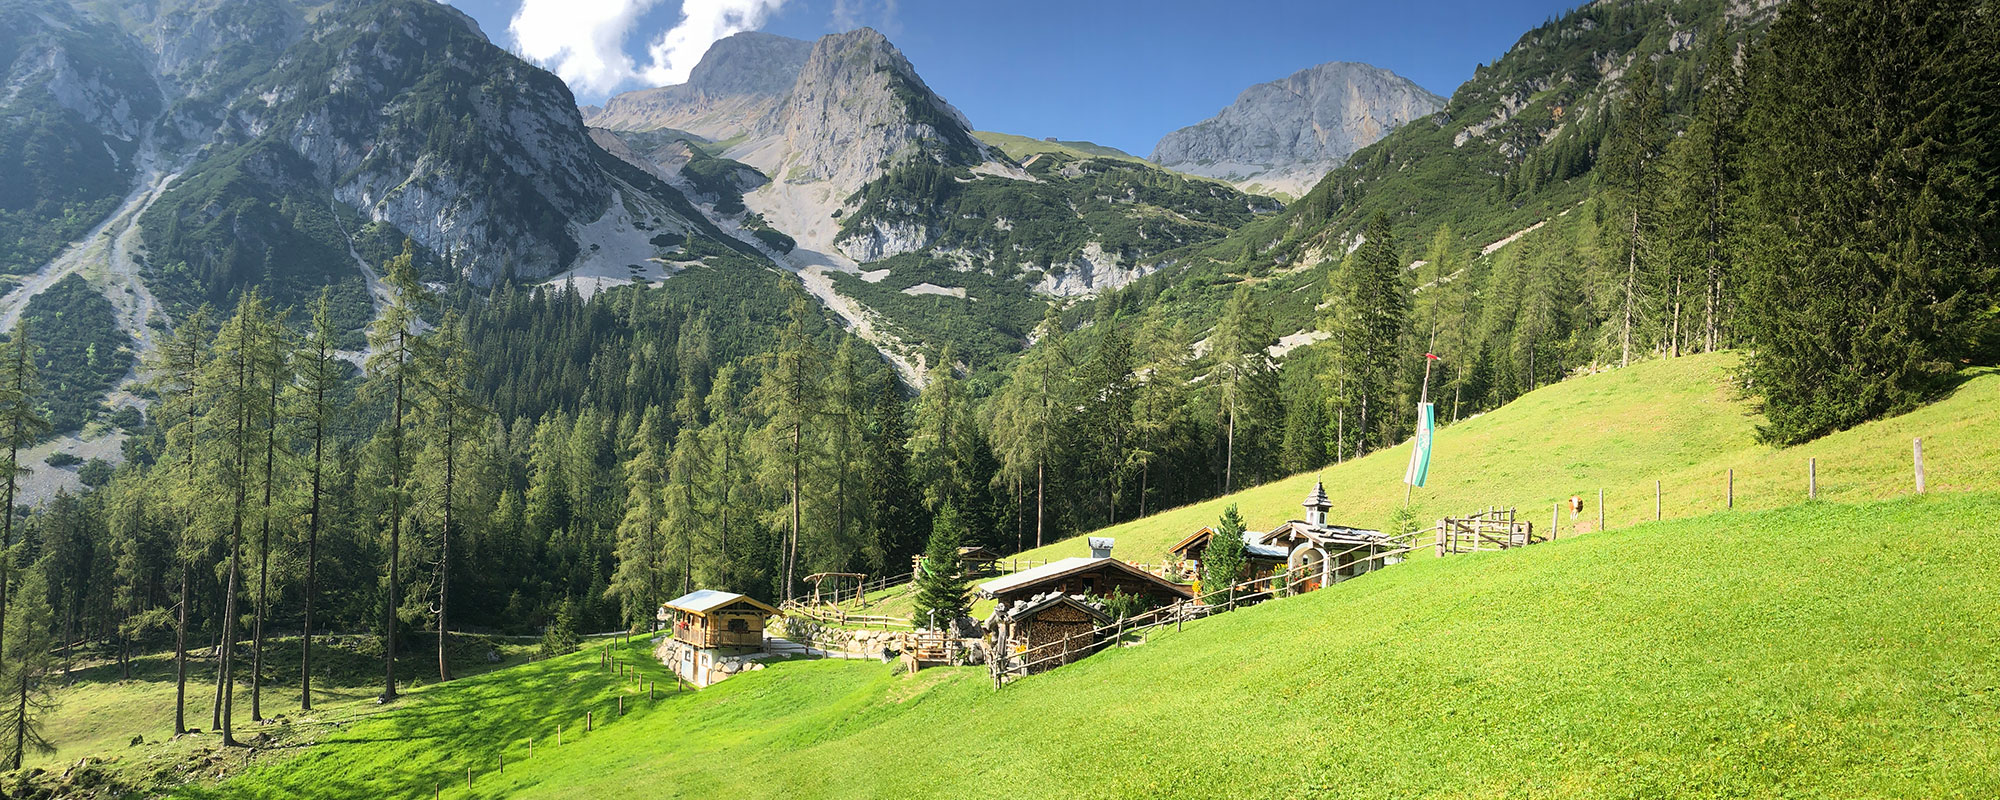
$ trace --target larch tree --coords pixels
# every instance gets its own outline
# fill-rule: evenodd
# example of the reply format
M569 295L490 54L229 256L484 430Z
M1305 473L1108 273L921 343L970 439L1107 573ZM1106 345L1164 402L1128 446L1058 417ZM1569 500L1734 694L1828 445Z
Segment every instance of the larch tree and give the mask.
M178 600L175 606L175 668L176 696L173 727L176 735L187 732L185 721L188 639L191 605L191 570L198 553L198 542L195 505L185 502L186 490L197 484L196 463L207 389L201 385L201 372L208 353L212 311L204 305L177 324L154 352L148 365L152 389L160 398L152 413L164 430L168 457L163 463L173 472L163 477L169 486L168 503L177 519L173 559L178 575Z
M1276 369L1267 349L1277 343L1268 316L1249 286L1238 286L1229 300L1209 339L1210 366L1205 377L1205 383L1215 395L1223 436L1223 470L1220 491L1225 494L1234 490L1239 433L1257 430L1268 424L1277 404Z
M816 426L823 408L822 354L811 332L812 307L802 292L792 297L788 323L757 387L752 391L750 400L768 420L759 437L760 449L766 456L767 476L783 486L787 499L786 539L782 549L782 601L790 602L795 591L804 493L818 444Z
M27 321L17 322L5 344L0 346L0 436L5 438L7 449L6 461L0 463L5 479L4 505L0 505L0 553L9 552L14 545L15 508L19 482L28 472L18 463L21 450L33 446L50 428L50 424L39 408L42 392L36 364L36 354ZM5 643L8 587L13 566L11 558L0 558L0 654L6 653Z
M54 747L42 733L44 716L56 704L51 680L61 670L55 654L54 613L48 599L47 583L39 571L29 571L17 587L14 613L8 618L4 653L5 665L0 674L4 681L5 700L0 705L0 729L12 740L8 761L9 769L21 769L28 753L54 753Z
M468 468L468 451L477 452L487 413L472 390L473 356L465 341L464 322L455 310L446 312L424 355L430 362L423 366L424 378L416 412L424 427L428 478L425 482L429 501L439 525L434 582L436 597L433 613L436 624L436 651L439 681L451 680L448 659L450 592L455 536L464 536L464 516L459 507L465 495L461 485Z
M423 371L429 343L423 332L422 310L432 297L416 273L414 244L406 240L403 252L385 265L385 280L392 292L367 332L371 354L366 363L369 391L389 404L389 420L377 435L386 440L389 508L388 513L389 540L385 555L386 589L383 605L384 687L381 699L388 702L398 697L395 664L401 582L402 532L409 462L408 423L424 378Z
M319 598L318 574L321 536L327 514L326 475L330 425L339 411L335 397L347 368L337 353L340 333L332 317L330 290L322 290L313 309L312 322L293 357L300 378L292 393L293 416L305 426L304 435L311 443L306 521L305 583L303 593L300 676L301 710L312 710L312 665L315 603Z
M239 597L243 583L243 541L255 468L252 461L262 439L255 428L265 395L259 373L267 326L272 325L267 302L254 289L240 296L235 311L215 336L200 384L208 388L207 415L202 427L216 431L201 461L207 470L203 487L190 487L212 499L202 504L215 519L206 527L223 532L224 557L226 562L217 681L216 721L225 746L239 746L233 735L233 721Z
M1620 366L1629 365L1635 338L1644 333L1636 329L1645 322L1651 265L1645 263L1657 223L1657 201L1660 190L1658 163L1668 139L1662 99L1651 60L1642 54L1625 77L1626 91L1612 134L1604 145L1599 177L1614 201L1619 259L1624 263L1619 288L1621 300L1618 328Z
M963 503L972 491L970 468L978 430L964 382L954 374L953 354L947 347L935 366L931 366L917 400L909 443L911 473L921 490L924 509L933 512L947 502Z
M255 413L264 431L264 452L259 510L258 583L254 614L251 717L253 721L262 721L261 696L265 636L264 631L269 608L270 558L272 549L271 526L274 515L273 500L278 477L279 429L282 410L281 393L293 380L290 334L282 314L261 320L255 357L257 377L267 391Z

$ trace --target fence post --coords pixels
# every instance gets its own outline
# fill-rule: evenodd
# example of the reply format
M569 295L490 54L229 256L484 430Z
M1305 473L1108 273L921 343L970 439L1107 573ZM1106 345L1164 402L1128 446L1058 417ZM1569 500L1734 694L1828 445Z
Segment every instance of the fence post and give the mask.
M1809 499L1816 499L1817 495L1816 466L1816 457L1809 459Z
M1913 440L1913 450L1916 492L1920 494L1926 491L1925 473L1923 459L1922 440L1919 436Z
M1556 540L1559 530L1560 512L1562 503L1559 501L1553 505L1552 514L1552 521L1549 533L1549 541Z
M505 763L504 758L504 752L497 756L498 771L499 773L504 774L504 767Z
M1728 470L1727 489L1727 509L1733 509L1733 502L1734 494L1733 490L1734 480L1734 470L1732 468Z
M1662 485L1660 481L1656 480L1656 522L1662 518L1661 514L1662 504Z
M586 711L586 732L589 732L593 730L593 716L594 712L590 711Z
M474 775L472 767L467 767L467 786L469 790L473 787Z
M617 714L622 717L623 713L623 695L617 697Z
M1604 507L1604 491L1601 487L1598 491L1598 501L1597 506L1598 526L1597 531L1601 533L1605 528L1604 522L1605 518Z

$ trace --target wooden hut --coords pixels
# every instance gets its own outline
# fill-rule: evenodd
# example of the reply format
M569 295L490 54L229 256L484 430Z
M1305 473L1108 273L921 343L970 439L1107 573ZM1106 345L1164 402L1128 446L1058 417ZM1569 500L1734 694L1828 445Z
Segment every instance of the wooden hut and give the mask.
M1001 555L982 546L967 546L958 548L961 572L960 578L977 577L997 573L997 564L1001 559ZM920 554L912 557L913 575L921 573L925 556Z
M698 649L762 649L766 619L780 613L771 606L741 594L711 590L699 590L667 602L661 610L670 617L674 638Z
M761 658L765 648L764 635L767 618L780 613L769 605L740 594L710 590L700 590L679 597L661 606L658 611L659 620L671 626L673 636L662 640L655 652L656 656L685 680L697 687L706 687L735 673L747 659Z
M1253 580L1268 577L1286 565L1288 553L1282 546L1250 543L1259 533L1245 530L1242 535L1245 542L1245 569L1239 580ZM1177 565L1179 577L1190 581L1199 577L1200 560L1216 531L1205 526L1169 548L1170 563Z
M979 584L979 596L1011 604L1028 597L1053 592L1069 595L1107 597L1118 591L1140 597L1149 605L1159 606L1193 597L1189 589L1114 558L1072 557Z
M1029 597L1011 605L1004 603L998 605L985 626L994 633L994 641L1002 648L1004 657L1015 659L1031 675L1075 661L1095 651L1103 639L1095 632L1113 622L1109 613L1083 596L1049 592Z
M959 547L959 557L965 576L982 576L996 574L997 564L1001 558L1000 554L982 546Z

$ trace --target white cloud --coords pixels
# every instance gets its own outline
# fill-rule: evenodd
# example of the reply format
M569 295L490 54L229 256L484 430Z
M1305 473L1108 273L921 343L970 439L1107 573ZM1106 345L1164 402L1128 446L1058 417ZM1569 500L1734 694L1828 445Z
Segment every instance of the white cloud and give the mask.
M637 19L661 0L524 0L508 26L517 53L553 71L580 94L607 94L636 79L655 85L682 83L713 42L738 32L759 29L786 0L683 0L679 23L658 37L647 50L651 62L642 67L624 49Z
M579 93L596 94L610 92L634 76L634 64L623 48L635 19L658 0L524 0L508 27L519 54L553 71Z
M643 72L644 79L655 85L686 83L692 69L715 41L740 32L760 29L771 14L779 9L786 0L683 0L681 22L656 39L649 49L651 63Z

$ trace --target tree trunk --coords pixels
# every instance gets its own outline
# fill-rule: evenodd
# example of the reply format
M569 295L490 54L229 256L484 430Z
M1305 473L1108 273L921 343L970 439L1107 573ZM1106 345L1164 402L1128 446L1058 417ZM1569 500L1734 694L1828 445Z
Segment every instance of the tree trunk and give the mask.
M454 410L448 404L445 425L445 461L443 526L440 538L439 589L439 602L437 616L437 659L440 681L447 681L451 679L447 658L450 555L450 544L453 520L453 500L455 472L455 422L451 417Z
M189 567L182 559L180 573L180 585L175 644L176 698L174 717L174 732L176 736L186 733L185 718L186 674L186 636L188 623L189 591Z
M24 669L16 673L17 696L15 742L11 763L12 769L18 770L23 766L25 753L25 737L28 726L28 720L26 712L29 677Z
M408 367L407 330L398 332L397 372L394 382L392 446L391 505L391 540L388 554L389 582L384 611L385 667L384 691L380 700L391 701L397 698L395 670L397 627L397 598L399 587L400 526L402 509L403 451L403 430L405 393L404 372Z
M324 383L315 381L314 413L315 419L313 468L309 514L306 588L304 602L300 679L301 691L301 710L312 711L311 674L313 604L317 594L317 541L321 524L323 457L325 426ZM323 340L320 345L318 369L324 369L327 356L326 346Z
M234 625L236 620L238 587L240 578L244 507L247 503L245 473L247 469L248 449L244 446L249 410L243 402L250 378L248 365L242 362L250 357L246 350L239 350L237 398L239 403L234 440L236 451L235 486L229 544L229 564L222 624L222 648L219 663L221 698L219 703L223 744L230 747L238 744L233 737L233 711Z
M1233 449L1236 426L1236 405L1232 397L1229 406L1225 459L1225 472L1222 491L1225 495L1230 491L1233 485Z
M1631 214L1628 243L1628 275L1625 284L1625 292L1621 341L1621 367L1629 365L1633 317L1635 311L1637 252L1639 244L1638 226L1639 222L1639 212L1636 205Z
M267 420L267 444L262 506L262 519L260 523L260 553L259 582L253 642L252 699L252 721L261 721L261 686L265 620L268 607L268 585L270 534L270 515L274 469L276 413L279 385L275 371L271 377L270 405Z

